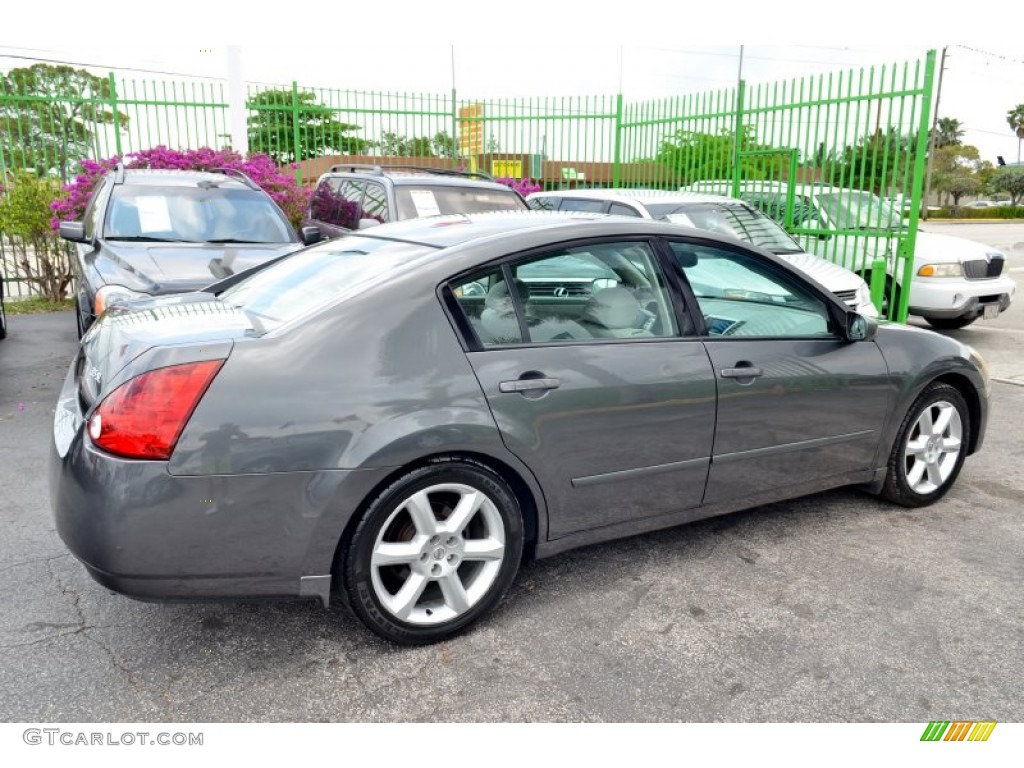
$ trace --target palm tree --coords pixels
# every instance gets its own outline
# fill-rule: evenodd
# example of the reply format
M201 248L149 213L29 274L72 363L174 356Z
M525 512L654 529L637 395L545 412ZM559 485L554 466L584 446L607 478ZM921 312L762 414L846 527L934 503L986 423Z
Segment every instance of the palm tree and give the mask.
M935 141L936 148L961 145L965 132L960 121L954 118L940 118L937 122Z
M1021 161L1021 140L1024 140L1024 104L1019 104L1007 112L1007 121L1011 128L1015 133L1018 139L1018 165Z

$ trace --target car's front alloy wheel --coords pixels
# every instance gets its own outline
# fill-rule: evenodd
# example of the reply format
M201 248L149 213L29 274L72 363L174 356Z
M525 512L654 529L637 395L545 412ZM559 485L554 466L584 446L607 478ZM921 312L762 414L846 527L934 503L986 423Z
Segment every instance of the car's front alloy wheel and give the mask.
M969 412L964 398L956 388L944 383L934 383L925 389L906 414L890 456L883 494L889 500L907 507L924 506L938 500L947 492L957 478L965 459L970 431Z
M468 626L494 606L508 588L517 571L523 544L523 525L518 503L508 486L486 467L462 461L441 461L413 471L383 491L370 505L351 539L344 565L344 582L352 609L371 629L387 639L406 644L421 644L445 639Z

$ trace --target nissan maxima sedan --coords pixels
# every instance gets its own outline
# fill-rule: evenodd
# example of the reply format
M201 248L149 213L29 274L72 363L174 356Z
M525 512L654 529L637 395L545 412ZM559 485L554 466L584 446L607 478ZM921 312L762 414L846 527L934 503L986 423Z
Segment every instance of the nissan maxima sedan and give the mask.
M275 597L342 599L373 632L401 644L432 643L464 630L496 606L522 563L586 545L850 484L912 508L941 499L984 438L990 394L985 364L969 346L929 331L865 318L784 260L755 246L672 223L581 214L527 212L434 217L384 225L309 247L190 294L138 300L111 307L85 334L55 410L50 488L58 532L98 582L122 593L148 600Z

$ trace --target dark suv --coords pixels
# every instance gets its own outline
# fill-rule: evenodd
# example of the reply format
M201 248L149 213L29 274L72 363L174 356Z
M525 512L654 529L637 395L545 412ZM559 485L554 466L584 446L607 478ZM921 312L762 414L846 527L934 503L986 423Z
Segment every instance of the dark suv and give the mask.
M349 164L331 166L330 170L319 178L311 202L308 216L304 223L318 226L326 237L337 237L349 231L388 222L436 215L508 210L513 211L527 210L526 202L518 192L494 180L485 174L414 166L381 166Z
M234 169L218 169L210 172L173 170L125 169L120 166L98 182L81 221L60 223L60 236L76 244L76 253L72 260L79 337L112 303L150 296L198 290L218 280L296 250L321 238L318 229L304 228L301 240L274 199L244 174Z

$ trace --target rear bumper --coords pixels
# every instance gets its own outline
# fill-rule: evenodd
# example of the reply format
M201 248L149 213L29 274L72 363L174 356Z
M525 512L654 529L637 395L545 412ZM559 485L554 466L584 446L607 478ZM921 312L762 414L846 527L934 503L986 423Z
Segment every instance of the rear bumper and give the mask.
M168 473L164 462L120 460L95 449L80 428L63 455L52 442L49 475L51 503L59 536L99 583L120 593L145 600L181 600L278 597L325 597L334 556L345 527L363 499L386 474L385 470L334 470L241 475L177 476Z

